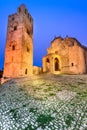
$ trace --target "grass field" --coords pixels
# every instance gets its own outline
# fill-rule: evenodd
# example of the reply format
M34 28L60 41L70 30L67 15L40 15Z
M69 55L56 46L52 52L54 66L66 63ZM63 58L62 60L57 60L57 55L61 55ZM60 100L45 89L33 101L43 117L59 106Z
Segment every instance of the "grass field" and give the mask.
M1 86L0 87L0 130L87 130L87 75L43 75L39 76L29 77L25 78L13 79L6 83Z

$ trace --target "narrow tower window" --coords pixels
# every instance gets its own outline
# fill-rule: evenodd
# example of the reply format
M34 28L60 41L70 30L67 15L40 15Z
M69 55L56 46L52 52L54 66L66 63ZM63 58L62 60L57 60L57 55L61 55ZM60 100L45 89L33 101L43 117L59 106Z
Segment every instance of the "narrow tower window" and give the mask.
M15 50L15 45L13 45L12 48L12 50Z
M25 73L27 76L28 71L26 68Z
M74 63L71 63L72 66L74 66Z
M28 46L27 48L27 52L31 51L30 50Z

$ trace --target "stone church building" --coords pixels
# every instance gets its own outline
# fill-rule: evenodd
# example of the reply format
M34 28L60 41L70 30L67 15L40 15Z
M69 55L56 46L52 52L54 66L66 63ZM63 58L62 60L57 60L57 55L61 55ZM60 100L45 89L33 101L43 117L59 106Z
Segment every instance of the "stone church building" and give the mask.
M43 57L43 64L42 62L43 67L42 69L36 66L33 66L33 19L32 17L26 8L23 4L17 9L17 13L10 15L9 14L8 21L7 35L5 53L4 68L3 77L13 77L26 76L34 74L38 74L42 72L41 71L43 68L43 72L49 72L55 74L65 73L74 74L78 74L87 73L87 48L83 46L74 38L67 37L64 39L61 37L57 37L52 41L50 46L47 50L47 55Z
M62 37L58 37L54 38L50 45L50 46L47 50L47 55L43 57L43 72L50 72L54 74L66 73L67 74L80 74L87 73L87 48L81 45L77 39L73 38L71 38L67 36L67 37L63 39Z

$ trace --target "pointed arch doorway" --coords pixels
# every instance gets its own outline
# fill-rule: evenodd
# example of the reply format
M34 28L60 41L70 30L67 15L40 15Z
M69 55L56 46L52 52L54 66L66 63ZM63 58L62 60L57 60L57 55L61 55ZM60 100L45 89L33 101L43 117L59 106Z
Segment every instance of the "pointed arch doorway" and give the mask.
M59 62L58 58L55 58L54 69L55 71L59 71L60 70L59 67Z

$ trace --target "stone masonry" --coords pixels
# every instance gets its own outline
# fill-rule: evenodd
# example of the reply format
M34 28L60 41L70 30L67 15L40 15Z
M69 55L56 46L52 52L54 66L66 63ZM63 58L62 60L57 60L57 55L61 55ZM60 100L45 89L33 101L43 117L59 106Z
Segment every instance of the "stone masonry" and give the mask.
M17 13L10 15L9 16L8 21L7 36L5 52L4 70L3 77L16 77L20 76L31 75L33 71L33 20L31 16L28 12L28 11L25 6L23 4L18 8Z
M87 73L87 48L81 45L82 44L78 42L80 41L76 41L78 40L74 38L71 38L67 36L67 37L63 39L62 37L58 37L54 38L54 39L51 43L50 47L47 50L47 55L43 57L43 72L50 72L54 74L64 73L71 74L80 74Z
M70 37L67 36L66 38L59 37L55 37L51 43L50 47L47 50L47 55L43 57L42 61L43 61L42 65L44 66L41 68L36 66L33 66L33 19L32 17L26 8L24 4L22 4L18 9L16 14L9 15L8 21L7 36L5 52L4 71L3 75L4 79L6 77L15 77L26 76L34 74L38 74L42 73L42 69L43 69L43 72L49 72L55 74L67 73L68 74L80 74L87 73L87 48L82 45L81 44L77 39Z

